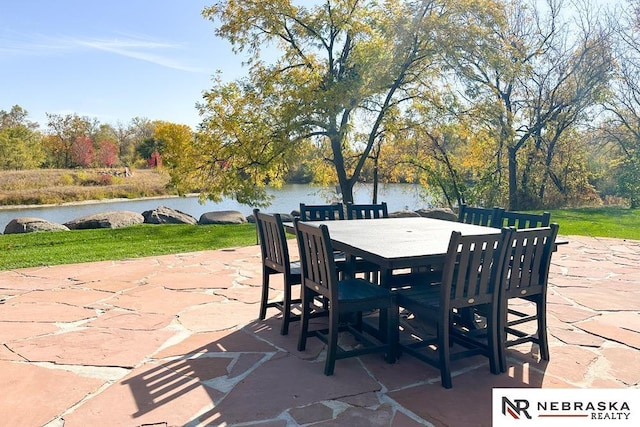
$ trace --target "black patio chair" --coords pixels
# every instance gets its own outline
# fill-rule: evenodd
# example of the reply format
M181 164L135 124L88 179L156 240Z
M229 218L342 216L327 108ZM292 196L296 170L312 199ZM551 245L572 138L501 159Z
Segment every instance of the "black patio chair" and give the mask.
M359 204L347 203L346 212L347 210L347 219L362 219L385 218L389 217L388 210L386 202L383 202L379 204Z
M305 221L339 220L345 219L343 203L336 203L325 205L308 205L300 202L300 220Z
M440 284L436 286L428 283L412 286L407 289L396 289L397 305L406 309L424 323L434 328L436 335L419 337L412 335L412 341L407 343L400 342L399 349L440 369L442 386L446 388L452 387L450 362L454 360L482 353L489 358L491 373L500 374L499 306L500 284L510 230L504 228L500 234L494 234L463 236L457 231L452 232ZM469 329L463 324L458 323L456 312L461 309L473 309L482 307L487 314L487 328L477 329Z
M292 299L292 287L301 284L300 262L291 262L284 228L279 214L268 214L262 213L257 209L253 210L262 258L262 291L259 318L261 320L265 319L267 309L273 307L281 311L282 317L281 335L288 335L289 322L301 319L299 315L292 314L292 305L301 303L301 299ZM276 274L282 274L284 282L284 295L283 300L269 301L270 277Z
M458 222L477 225L487 226L495 228L502 228L502 214L505 209L498 207L490 208L474 207L470 207L464 203L459 206L458 217Z
M339 280L328 230L325 225L315 226L303 223L296 219L294 223L300 255L302 275L302 318L298 346L298 351L304 351L308 337L316 336L328 346L324 371L325 375L333 375L336 360L377 352L385 353L385 359L390 363L395 362L395 346L398 331L395 300L392 292L362 278L348 278ZM360 314L364 311L377 310L387 313L386 330L383 335L387 337L384 342L366 333L362 326ZM313 300L318 294L327 301L328 329L309 331L309 320L314 309ZM361 346L349 349L338 346L338 334L347 330L360 341Z
M503 279L501 294L500 316L501 328L501 341L500 366L502 371L506 372L506 348L526 342L536 343L539 347L541 359L548 361L550 357L548 345L546 314L546 304L549 269L555 242L558 232L559 226L555 223L547 227L513 230L509 239L507 258L507 273ZM532 302L535 306L535 313L531 314L509 307L509 301L517 298ZM518 326L532 321L536 321L536 330L532 333L523 330Z
M518 212L512 211L504 211L502 214L502 226L509 227L513 227L517 229L547 227L550 225L550 212L544 212L540 214Z

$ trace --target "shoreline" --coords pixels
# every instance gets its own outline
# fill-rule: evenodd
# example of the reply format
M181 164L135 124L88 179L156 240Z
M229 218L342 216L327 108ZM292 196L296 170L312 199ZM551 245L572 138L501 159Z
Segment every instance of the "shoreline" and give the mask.
M82 201L67 202L55 204L42 204L20 205L0 205L0 211L26 209L50 208L55 207L77 206L108 203L113 203L133 201L158 200L198 196L198 194L188 194L184 196L174 195L154 196L135 198L125 198L103 199L82 200Z

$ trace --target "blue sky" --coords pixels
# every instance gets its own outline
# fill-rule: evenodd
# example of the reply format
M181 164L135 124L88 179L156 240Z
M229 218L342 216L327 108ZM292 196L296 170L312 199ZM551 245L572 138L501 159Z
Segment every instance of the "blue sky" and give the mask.
M43 129L46 125L46 113L82 115L96 118L102 123L125 124L135 117L170 121L195 127L200 121L195 104L201 100L202 92L211 87L211 78L217 70L222 70L225 80L237 78L244 72L240 65L243 58L232 55L229 43L214 36L214 24L201 16L202 9L213 2L204 0L8 0L0 8L0 110L8 110L16 103L28 111L30 120L38 122Z

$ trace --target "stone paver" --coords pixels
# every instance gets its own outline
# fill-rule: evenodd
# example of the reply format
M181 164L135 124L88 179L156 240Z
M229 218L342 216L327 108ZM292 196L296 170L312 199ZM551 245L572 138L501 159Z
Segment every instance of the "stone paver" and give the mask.
M495 387L629 387L640 388L640 268L640 241L566 236L570 243L561 247L552 260L548 309L551 361L539 361L536 347L526 343L508 350L508 373L492 376L483 356L453 362L453 389L441 388L439 371L405 354L392 366L376 355L338 361L334 377L323 376L324 347L318 340L310 339L305 352L296 351L298 324L292 323L288 337L279 335L280 320L272 310L264 321L257 320L261 280L260 253L258 246L126 260L0 271L0 414L0 426L18 425L58 427L97 425L120 426L162 425L343 426L450 426L491 424L491 389ZM282 280L273 279L273 291L282 289Z

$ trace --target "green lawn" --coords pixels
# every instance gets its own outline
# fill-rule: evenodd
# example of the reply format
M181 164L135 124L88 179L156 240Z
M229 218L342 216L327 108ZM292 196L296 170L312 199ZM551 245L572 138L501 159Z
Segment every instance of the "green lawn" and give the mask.
M600 208L560 209L551 211L551 221L558 223L560 227L559 234L564 235L580 235L596 237L607 237L640 240L640 210L633 210L625 208L615 207Z
M0 270L4 270L27 267L121 259L245 246L256 244L256 233L254 224L226 225L142 225L118 229L74 230L67 232L36 233L0 235ZM564 209L550 211L552 220L560 225L560 235L577 235L620 238L640 240L640 210L607 207L603 208Z
M0 235L0 270L38 266L133 258L158 255L245 246L256 244L256 232L254 224L225 225L158 225L145 224L136 226L114 229L75 230L55 232Z

